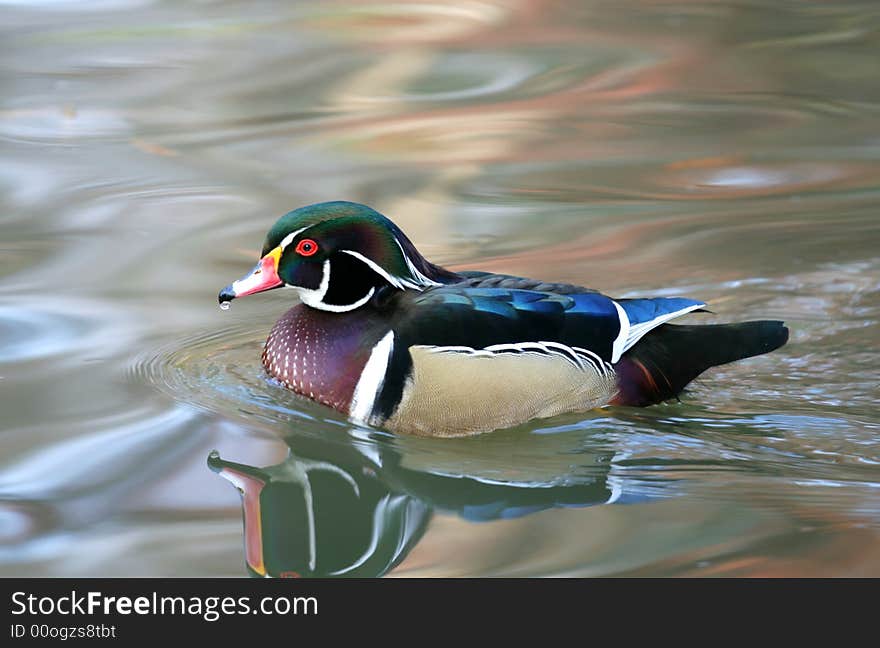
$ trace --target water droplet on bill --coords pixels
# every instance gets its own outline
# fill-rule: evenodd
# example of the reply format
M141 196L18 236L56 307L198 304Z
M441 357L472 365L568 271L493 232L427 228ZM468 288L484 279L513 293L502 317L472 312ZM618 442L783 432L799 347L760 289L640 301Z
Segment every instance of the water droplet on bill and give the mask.
M230 302L221 302L219 305L220 309L225 311L229 309L231 304Z

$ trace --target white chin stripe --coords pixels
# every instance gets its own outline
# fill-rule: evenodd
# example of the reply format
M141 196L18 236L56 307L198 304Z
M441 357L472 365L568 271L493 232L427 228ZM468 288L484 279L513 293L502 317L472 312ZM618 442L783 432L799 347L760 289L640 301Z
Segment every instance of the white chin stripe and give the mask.
M324 261L323 270L322 281L317 289L309 289L297 286L294 286L298 292L301 300L304 304L317 309L332 312L347 312L359 308L368 302L376 291L372 286L366 295L352 304L342 305L328 304L323 301L329 289L331 270L330 259Z
M323 303L323 299L329 289L330 275L330 262L328 258L323 264L322 279L318 289L311 289L295 286L303 303L316 308L320 308L319 304Z
M344 305L328 304L321 301L314 301L308 300L301 295L302 302L309 306L321 310L340 313L354 310L366 304L372 297L375 292L375 288L371 287L368 293L362 298L351 304Z
M354 421L361 423L369 423L376 399L383 385L386 372L393 351L394 341L394 331L389 331L374 347L357 383L349 410L350 416Z

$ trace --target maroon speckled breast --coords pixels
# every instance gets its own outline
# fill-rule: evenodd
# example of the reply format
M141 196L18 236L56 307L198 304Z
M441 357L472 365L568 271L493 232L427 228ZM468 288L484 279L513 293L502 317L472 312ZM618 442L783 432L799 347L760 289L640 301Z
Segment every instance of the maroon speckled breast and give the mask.
M374 335L365 334L365 320L354 313L328 313L299 304L292 308L277 321L270 333L263 351L262 362L267 372L289 389L347 414L355 388L374 344Z

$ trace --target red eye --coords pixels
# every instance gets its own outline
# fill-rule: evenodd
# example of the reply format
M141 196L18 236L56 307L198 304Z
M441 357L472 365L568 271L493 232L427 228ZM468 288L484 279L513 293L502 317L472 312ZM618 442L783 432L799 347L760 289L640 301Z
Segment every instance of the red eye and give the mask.
M314 255L318 250L318 245L314 240L310 239L303 239L296 245L295 251L299 254L306 257Z

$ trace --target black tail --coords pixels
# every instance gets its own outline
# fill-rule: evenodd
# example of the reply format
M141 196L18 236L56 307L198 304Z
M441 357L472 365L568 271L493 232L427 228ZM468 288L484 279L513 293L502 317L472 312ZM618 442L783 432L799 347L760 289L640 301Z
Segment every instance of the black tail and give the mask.
M650 332L622 357L617 366L619 392L613 403L622 405L645 406L676 397L686 385L708 368L772 351L784 345L788 339L788 330L781 321L753 321L740 323L713 325L663 325Z

